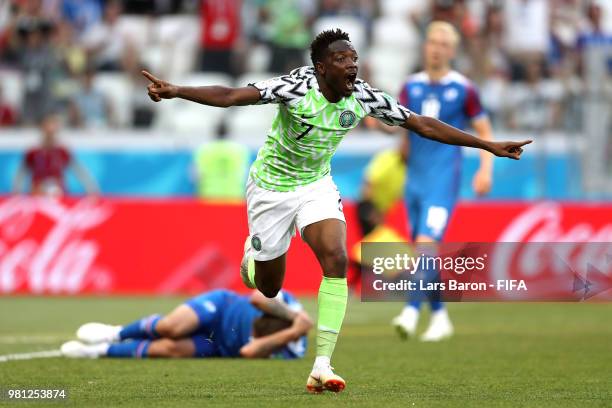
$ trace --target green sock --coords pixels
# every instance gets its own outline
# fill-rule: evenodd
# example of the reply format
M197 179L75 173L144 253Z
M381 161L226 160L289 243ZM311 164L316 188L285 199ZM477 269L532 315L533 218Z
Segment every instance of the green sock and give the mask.
M338 336L344 317L347 305L348 291L347 282L346 278L333 278L323 277L320 287L318 297L318 323L317 346L317 356L324 356L331 357L333 353Z
M253 257L249 257L248 260L248 266L247 273L249 281L252 285L254 287L256 287L255 278L255 266Z

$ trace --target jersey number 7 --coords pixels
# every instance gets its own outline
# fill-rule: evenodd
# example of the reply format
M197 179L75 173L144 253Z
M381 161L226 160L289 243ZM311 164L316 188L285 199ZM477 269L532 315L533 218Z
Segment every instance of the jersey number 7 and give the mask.
M305 130L297 136L296 140L299 140L305 136L313 129L314 125L312 124L305 124Z

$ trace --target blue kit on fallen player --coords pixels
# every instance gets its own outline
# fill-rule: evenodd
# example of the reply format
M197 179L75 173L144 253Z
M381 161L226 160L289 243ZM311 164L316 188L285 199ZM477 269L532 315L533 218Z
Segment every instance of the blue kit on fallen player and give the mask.
M215 290L200 295L188 300L185 304L192 308L199 317L199 327L192 337L196 347L196 357L239 357L241 347L248 343L252 335L253 321L264 313L251 304L248 296L239 295L231 291L225 290ZM306 350L306 335L272 354L272 358L294 359L303 357ZM283 300L292 310L302 310L301 304L289 293L281 291Z
M462 156L460 147L441 143L421 137L413 132L409 132L410 150L408 161L408 171L409 177L405 194L413 238L419 235L426 235L438 241L442 239L458 197ZM450 125L463 130L473 120L485 114L475 88L467 78L455 71L451 71L439 81L433 83L426 73L422 72L412 75L404 85L400 93L399 100L402 104L417 114L436 118Z

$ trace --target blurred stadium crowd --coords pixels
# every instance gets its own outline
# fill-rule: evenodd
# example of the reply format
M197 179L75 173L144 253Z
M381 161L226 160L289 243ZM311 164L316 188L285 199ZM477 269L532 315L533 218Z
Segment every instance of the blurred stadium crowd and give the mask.
M407 74L419 70L423 29L431 20L445 20L455 25L463 37L455 67L475 81L496 128L534 131L553 130L575 131L582 128L580 95L584 92L583 57L587 48L612 46L612 2L588 0L318 0L3 0L0 4L0 126L32 126L49 111L60 111L67 126L77 128L112 128L214 129L222 120L221 110L196 106L193 110L178 104L163 110L148 101L140 69L147 68L158 76L187 85L223 84L242 85L309 63L308 46L313 35L326 28L340 27L347 31L361 56L361 77L395 95ZM262 115L256 112L246 118L238 114L228 118L256 128L269 126L269 113ZM612 71L612 58L607 67Z

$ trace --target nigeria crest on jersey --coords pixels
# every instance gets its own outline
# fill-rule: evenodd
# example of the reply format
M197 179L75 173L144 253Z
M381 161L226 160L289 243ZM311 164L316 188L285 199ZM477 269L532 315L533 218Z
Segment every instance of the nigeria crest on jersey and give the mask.
M354 112L350 111L346 111L342 112L341 116L340 114L339 121L340 125L344 128L348 128L352 126L355 122L356 120L356 116Z
M329 174L331 170L331 159L343 137L364 117L368 115L378 118L388 125L399 125L404 123L410 112L382 91L372 87L358 78L355 82L354 92L334 103L328 101L320 90L314 67L308 66L295 69L290 74L271 79L250 84L260 92L259 104L275 103L280 105L265 142L251 168L250 175L258 186L267 190L280 192L293 191L298 187L312 183ZM254 250L263 242L255 240L252 244Z

